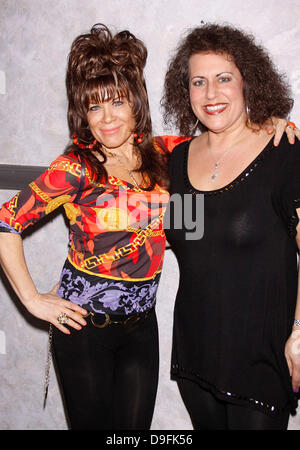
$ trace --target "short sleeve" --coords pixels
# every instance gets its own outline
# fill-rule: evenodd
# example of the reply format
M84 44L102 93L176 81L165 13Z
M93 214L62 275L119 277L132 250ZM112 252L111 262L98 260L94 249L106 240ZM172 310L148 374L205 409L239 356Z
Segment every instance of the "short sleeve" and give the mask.
M0 232L20 233L28 227L34 224L60 206L66 203L71 202L75 199L79 189L81 170L81 165L75 155L61 155L54 161L50 165L48 169L21 191L14 196L11 200L3 204L0 210Z
M296 228L299 222L299 218L297 213L297 209L300 208L300 143L298 142L293 145L288 144L284 153L284 160L282 166L281 202L283 213L288 224L289 232L292 237L295 237L297 233Z

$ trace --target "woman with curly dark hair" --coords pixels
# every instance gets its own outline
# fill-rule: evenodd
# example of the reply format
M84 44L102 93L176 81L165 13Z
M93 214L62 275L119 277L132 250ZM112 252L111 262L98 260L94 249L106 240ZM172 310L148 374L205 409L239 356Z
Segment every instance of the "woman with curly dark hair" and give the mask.
M175 305L172 362L172 375L177 381L182 396L195 429L286 429L290 413L297 405L294 391L300 390L300 355L298 349L300 314L300 291L297 296L298 273L297 268L297 252L300 246L300 155L299 142L293 149L285 137L277 148L263 126L271 116L285 116L290 112L293 102L284 77L277 72L265 50L255 44L253 37L233 27L209 24L193 30L183 39L170 63L166 76L163 102L166 122L173 122L183 134L193 134L197 128L203 132L191 140L180 144L173 150L171 158L171 196L204 197L204 236L199 240L186 239L186 228L178 229L175 225L176 208L170 209L170 227L166 234L178 260L180 272L180 282ZM194 213L185 209L184 216Z
M68 114L70 133L73 140L64 155L59 156L42 175L3 206L0 212L0 252L2 265L17 294L30 313L51 323L50 333L70 426L74 429L149 429L151 424L158 382L158 336L155 310L156 292L161 271L165 245L165 236L162 226L162 217L168 200L167 187L167 167L165 155L153 148L150 113L143 72L148 54L144 44L128 31L112 34L105 25L95 25L90 32L77 37L73 43L69 57L66 81L69 105ZM68 257L63 267L57 293L40 294L31 280L23 254L21 232L60 206L64 206L70 225L70 243Z

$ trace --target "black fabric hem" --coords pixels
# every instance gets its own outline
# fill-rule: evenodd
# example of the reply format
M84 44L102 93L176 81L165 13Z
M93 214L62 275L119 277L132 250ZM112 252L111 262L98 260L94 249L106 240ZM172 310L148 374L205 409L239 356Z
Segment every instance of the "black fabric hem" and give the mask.
M199 374L194 371L183 368L176 365L172 365L171 374L171 378L174 382L182 378L187 379L196 383L202 388L209 391L217 398L222 401L251 408L265 413L271 416L277 415L287 411L291 413L295 411L297 407L297 400L292 401L288 401L286 405L282 406L276 405L272 405L271 402L263 402L259 400L229 392L216 386L213 384L203 379Z

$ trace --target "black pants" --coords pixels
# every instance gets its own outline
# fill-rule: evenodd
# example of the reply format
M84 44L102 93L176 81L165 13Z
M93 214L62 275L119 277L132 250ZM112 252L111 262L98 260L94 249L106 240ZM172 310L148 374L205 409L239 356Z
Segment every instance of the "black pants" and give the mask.
M203 389L196 383L190 380L184 379L177 380L180 392L191 419L194 429L199 430L286 430L288 425L289 415L287 411L277 415L271 416L268 414L251 408L233 404L219 400L210 392Z
M88 324L79 331L71 329L71 335L66 335L54 327L53 332L53 349L71 429L100 429L105 430L120 429L150 429L153 413L157 389L159 360L158 351L158 335L156 315L153 310L146 319L142 319L134 324L127 327L120 325L112 324L102 329L97 328L92 325L89 318L85 319Z

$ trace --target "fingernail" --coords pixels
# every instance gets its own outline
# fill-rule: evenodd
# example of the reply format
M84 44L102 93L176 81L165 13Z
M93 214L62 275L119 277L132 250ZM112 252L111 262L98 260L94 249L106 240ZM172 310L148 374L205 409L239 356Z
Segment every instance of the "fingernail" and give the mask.
M299 392L299 388L297 389L293 389L294 392L297 393Z

